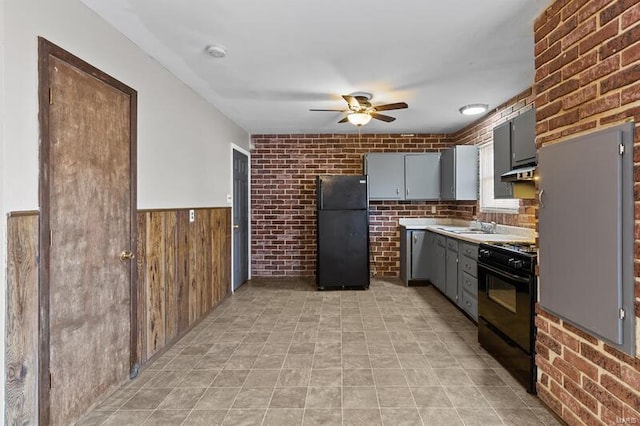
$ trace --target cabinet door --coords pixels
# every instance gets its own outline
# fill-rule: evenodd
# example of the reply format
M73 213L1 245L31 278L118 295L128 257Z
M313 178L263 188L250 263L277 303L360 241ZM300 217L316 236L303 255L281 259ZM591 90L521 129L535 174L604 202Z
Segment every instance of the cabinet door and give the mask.
M433 283L434 275L434 266L435 250L433 232L427 231L425 236L426 242L426 250L425 257L423 258L427 265L426 272L426 279Z
M405 155L405 200L436 200L440 198L440 153L426 153L424 154L409 154Z
M512 121L512 159L511 164L512 168L532 163L536 161L535 130L535 110L532 109L516 117Z
M626 124L544 147L540 149L539 214L540 252L540 304L545 309L627 351L632 352L635 344L633 306L633 171L633 123ZM621 142L625 148L622 156L619 151ZM626 315L620 315L620 308L626 309Z
M440 198L443 200L451 200L455 199L455 153L454 149L447 149L441 153L441 159L440 164L441 168L440 187Z
M404 199L404 154L400 153L370 153L365 156L365 172L368 176L369 184L369 200Z
M426 259L428 250L427 246L426 231L414 231L412 233L411 267L411 279L418 280L425 280L427 277L427 271L428 267Z
M446 288L445 293L452 301L456 302L458 299L458 253L450 249L446 249Z
M478 147L471 145L462 145L454 147L455 159L454 163L455 167L455 176L454 180L455 190L455 200L477 200L478 196Z
M494 179L494 197L498 199L513 198L513 186L510 182L501 182L501 175L511 170L511 122L507 122L493 129Z
M434 273L434 280L433 284L441 291L444 293L446 284L445 280L446 276L446 248L438 244L435 244L435 249L434 264L435 268Z

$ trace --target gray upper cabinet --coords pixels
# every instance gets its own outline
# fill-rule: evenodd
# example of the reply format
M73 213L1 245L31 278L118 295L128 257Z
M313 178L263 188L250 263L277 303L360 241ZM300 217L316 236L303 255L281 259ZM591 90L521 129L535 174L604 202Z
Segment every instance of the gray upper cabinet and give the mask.
M368 176L369 182L369 200L403 200L405 196L405 178L404 173L405 155L402 153L370 153L365 155L365 172Z
M502 182L500 178L502 174L511 171L511 122L509 121L500 125L493 129L494 169L494 197L498 199L513 198L513 185L508 182Z
M635 344L634 285L634 242L633 143L634 122L625 124L562 142L542 147L539 153L539 179L540 303L544 309L601 338L617 348L633 356Z
M535 127L535 109L532 108L516 117L512 121L512 125L511 164L512 168L519 167L536 162Z
M440 197L440 153L424 153L422 154L406 154L404 158L405 162L405 200L438 200Z
M369 200L438 200L440 195L440 153L367 153L365 157L365 172L369 177Z
M478 150L476 146L470 145L461 145L443 151L441 157L440 198L443 200L477 200L478 192Z

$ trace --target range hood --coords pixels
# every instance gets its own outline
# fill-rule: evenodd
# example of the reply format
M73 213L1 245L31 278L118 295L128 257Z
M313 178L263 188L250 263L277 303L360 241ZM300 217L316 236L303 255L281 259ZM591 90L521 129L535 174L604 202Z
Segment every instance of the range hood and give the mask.
M536 165L528 165L528 166L516 168L509 171L501 175L501 182L509 182L534 181L534 173L536 169Z

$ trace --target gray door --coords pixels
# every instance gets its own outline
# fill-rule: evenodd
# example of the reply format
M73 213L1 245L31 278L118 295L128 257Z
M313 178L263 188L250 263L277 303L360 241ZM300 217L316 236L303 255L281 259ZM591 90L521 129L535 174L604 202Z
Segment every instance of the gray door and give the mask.
M412 231L412 247L411 254L412 252L411 267L411 275L412 279L423 280L427 278L427 270L428 266L427 257L427 244L426 231Z
M513 198L513 186L510 182L501 182L501 175L511 170L511 122L507 122L493 129L494 167L494 197L497 199Z
M404 154L400 153L374 153L368 154L365 158L365 172L368 176L369 182L369 196L370 200L394 199L404 199Z
M455 179L456 170L455 159L455 149L447 149L441 153L441 175L440 182L441 186L440 193L440 198L443 200L452 200L456 198L455 187L456 184Z
M513 119L512 126L512 144L511 148L512 154L512 159L511 163L512 167L520 166L534 162L536 158L535 131L536 118L535 117L535 110L531 109Z
M405 155L405 194L407 200L436 200L440 198L440 153L425 153L427 154Z
M619 313L623 298L623 277L633 272L633 265L625 259L632 259L632 245L625 242L633 236L632 224L625 230L622 219L624 210L630 219L627 223L632 223L632 204L631 145L632 136L628 136L625 157L620 155L619 145L624 141L619 127L540 148L539 179L540 208L539 213L540 250L540 303L547 310L617 345L623 343L623 323ZM627 174L623 173L623 161L628 161ZM628 309L627 317L633 316L633 304ZM631 247L626 258L623 247ZM633 336L630 332L626 337L633 342ZM634 299L631 290L628 299Z
M457 301L458 285L458 254L454 251L447 248L446 251L446 270L445 274L446 278L446 289L445 294L453 301Z
M239 287L248 280L248 197L248 157L237 150L233 150L233 190L234 194L233 201L233 262L234 266L233 277L233 286L234 290Z

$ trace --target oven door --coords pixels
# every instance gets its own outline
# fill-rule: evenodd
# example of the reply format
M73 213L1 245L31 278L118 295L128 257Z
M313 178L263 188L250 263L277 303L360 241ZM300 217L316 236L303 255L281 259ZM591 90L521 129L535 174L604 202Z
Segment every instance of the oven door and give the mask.
M513 274L482 262L478 262L478 314L487 322L508 337L529 354L533 351L532 333L533 327L533 305L534 295L533 276L521 276Z

